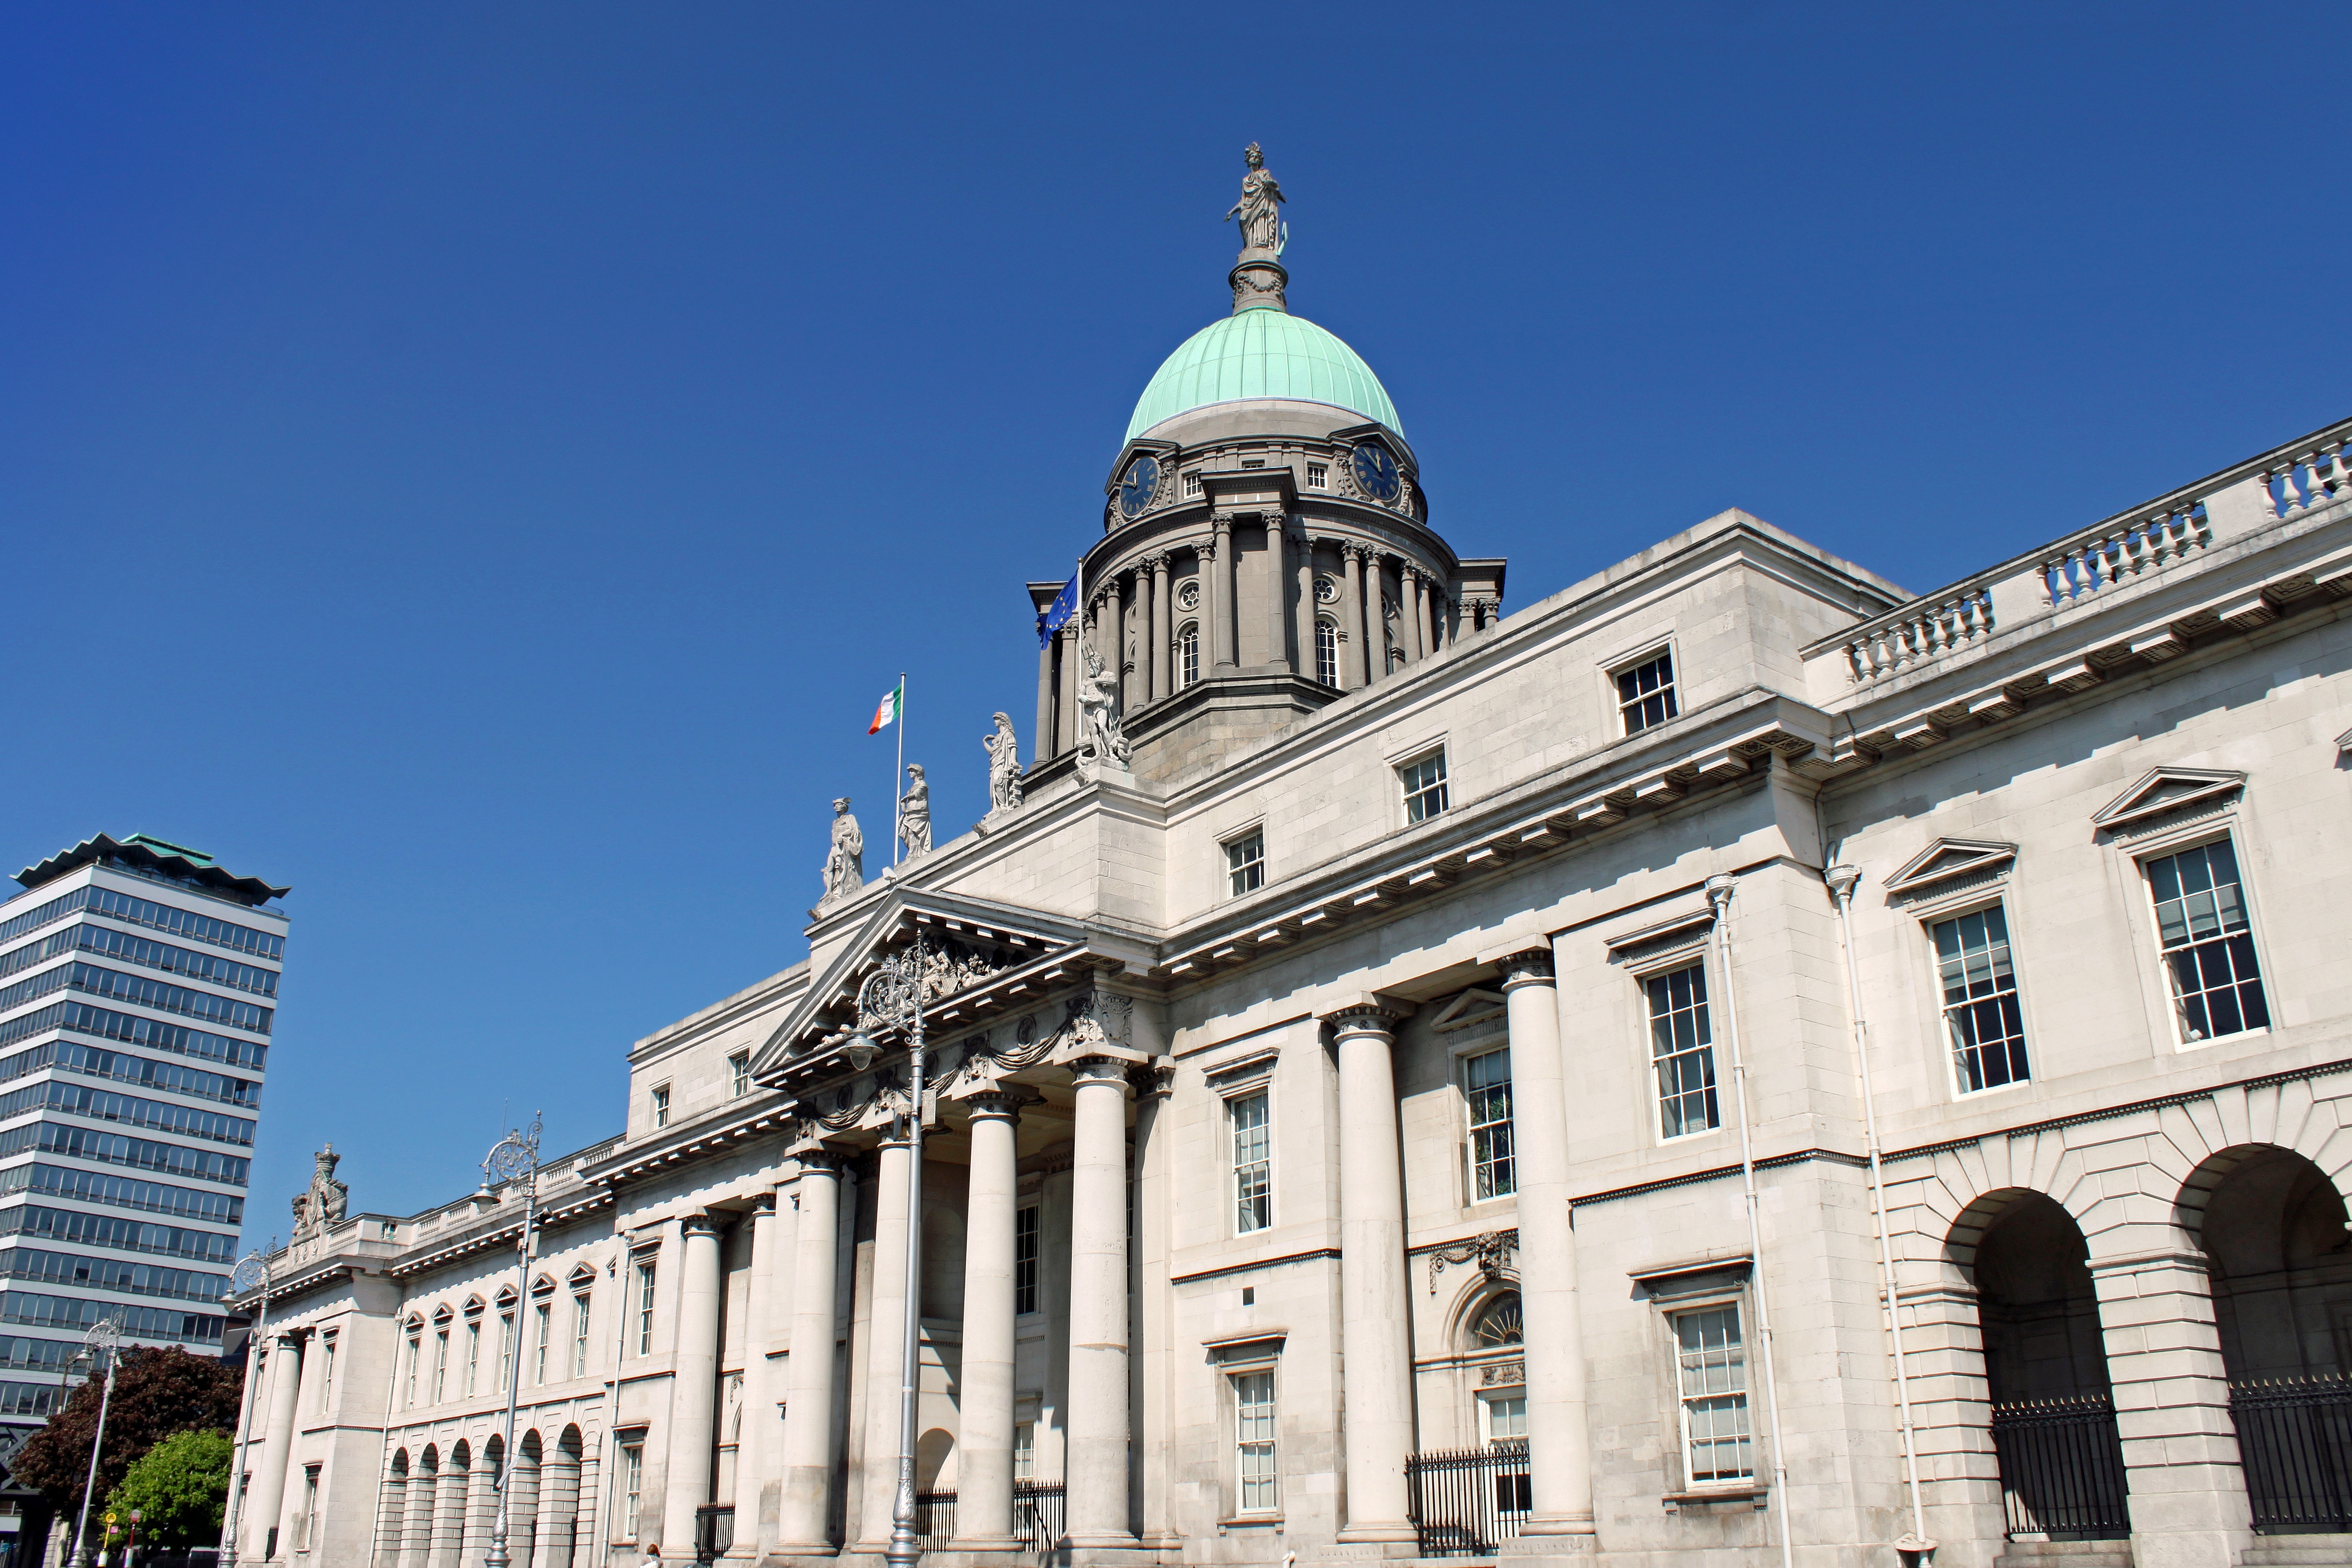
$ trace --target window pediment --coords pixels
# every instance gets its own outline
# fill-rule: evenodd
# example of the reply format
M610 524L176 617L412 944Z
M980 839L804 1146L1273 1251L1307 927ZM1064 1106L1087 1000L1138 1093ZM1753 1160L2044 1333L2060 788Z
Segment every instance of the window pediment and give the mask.
M2148 772L2093 817L2094 826L2100 830L2113 830L2200 802L2215 802L2242 789L2247 777L2243 772L2160 766Z
M1884 887L1889 894L1909 893L1962 876L2006 869L2016 858L2019 847L2013 843L1939 837L1888 878Z

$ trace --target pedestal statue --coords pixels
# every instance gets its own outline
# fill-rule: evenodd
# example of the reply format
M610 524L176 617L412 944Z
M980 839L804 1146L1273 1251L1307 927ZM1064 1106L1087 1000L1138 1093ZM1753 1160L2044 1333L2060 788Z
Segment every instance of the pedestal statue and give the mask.
M1076 687L1082 719L1082 733L1079 760L1081 765L1125 767L1131 754L1131 745L1123 735L1118 710L1118 678L1107 670L1091 642L1082 644L1087 672Z
M908 858L929 852L932 846L932 835L928 784L921 764L907 764L908 784L899 801L899 837Z
M989 780L992 814L1019 806L1023 802L1024 770L1017 754L1017 740L1009 716L1001 710L993 715L994 731L982 737L982 745L989 754Z
M823 871L824 889L820 905L856 894L863 886L862 860L863 846L862 831L855 816L849 814L850 797L840 797L834 801L835 820L832 826L830 848Z

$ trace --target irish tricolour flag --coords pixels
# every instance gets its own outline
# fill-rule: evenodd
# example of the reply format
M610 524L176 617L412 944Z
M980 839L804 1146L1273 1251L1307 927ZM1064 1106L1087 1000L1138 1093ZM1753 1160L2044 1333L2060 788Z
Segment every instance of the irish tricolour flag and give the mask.
M899 717L903 700L903 680L882 696L869 725L868 734L877 733Z

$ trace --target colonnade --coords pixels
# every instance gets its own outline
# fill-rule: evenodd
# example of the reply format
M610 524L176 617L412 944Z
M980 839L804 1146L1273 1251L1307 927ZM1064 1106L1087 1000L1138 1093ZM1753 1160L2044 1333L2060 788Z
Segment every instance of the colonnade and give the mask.
M465 1568L488 1554L497 1518L499 1480L503 1458L499 1438L493 1436L478 1455L462 1440L446 1454L432 1445L412 1456L404 1447L394 1455L383 1493L374 1555L375 1568ZM576 1427L566 1427L551 1456L543 1451L535 1430L519 1440L508 1543L514 1568L571 1568L588 1560L582 1537L581 1500L594 1491Z
M1302 517L1223 511L1211 516L1209 535L1155 550L1088 587L1084 614L1072 616L1040 656L1036 751L1041 760L1077 746L1081 719L1075 693L1085 665L1081 643L1092 644L1118 680L1129 711L1168 697L1186 683L1182 634L1189 626L1196 637L1197 679L1242 668L1243 627L1257 623L1269 657L1257 666L1318 678L1318 622L1328 617L1338 635L1337 685L1350 691L1383 679L1397 663L1414 664L1493 621L1497 601L1477 595L1450 599L1448 584L1415 557L1355 538L1312 532ZM1339 557L1338 592L1327 601L1317 595L1317 558L1334 553ZM1263 528L1265 545L1245 571L1235 535L1240 527ZM1180 584L1197 585L1197 602L1178 604ZM1398 589L1392 626L1388 585L1392 577Z

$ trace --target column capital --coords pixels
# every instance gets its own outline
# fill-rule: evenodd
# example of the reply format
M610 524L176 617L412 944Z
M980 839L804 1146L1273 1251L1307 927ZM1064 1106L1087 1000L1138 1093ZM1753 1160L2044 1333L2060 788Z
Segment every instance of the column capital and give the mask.
M795 1152L793 1156L799 1163L801 1174L838 1177L848 1158L841 1151L820 1144Z
M1527 985L1554 986L1556 983L1554 953L1548 941L1538 945L1528 947L1499 960L1504 975L1503 987L1507 993L1517 987Z
M1115 1057L1091 1056L1076 1059L1067 1064L1077 1087L1111 1086L1119 1089L1123 1094L1131 1090L1128 1076L1133 1063Z
M1028 1092L1011 1086L1000 1086L970 1095L961 1100L974 1120L1000 1120L1017 1126L1021 1110L1035 1098Z
M1351 1004L1318 1016L1321 1021L1330 1026L1335 1037L1374 1035L1392 1040L1396 1025L1408 1016L1410 1010L1383 1003L1368 1001Z
M749 1214L754 1219L772 1217L778 1206L776 1191L772 1188L756 1194L752 1199Z
M1217 511L1212 513L1210 520L1213 530L1219 532L1229 531L1236 521L1236 514L1231 511Z
M688 1237L705 1234L716 1236L719 1227L714 1218L706 1212L699 1212L684 1216L681 1222L682 1233Z
M1169 552L1163 550L1149 552L1139 559L1139 570L1147 570L1155 574L1165 571L1169 563Z

